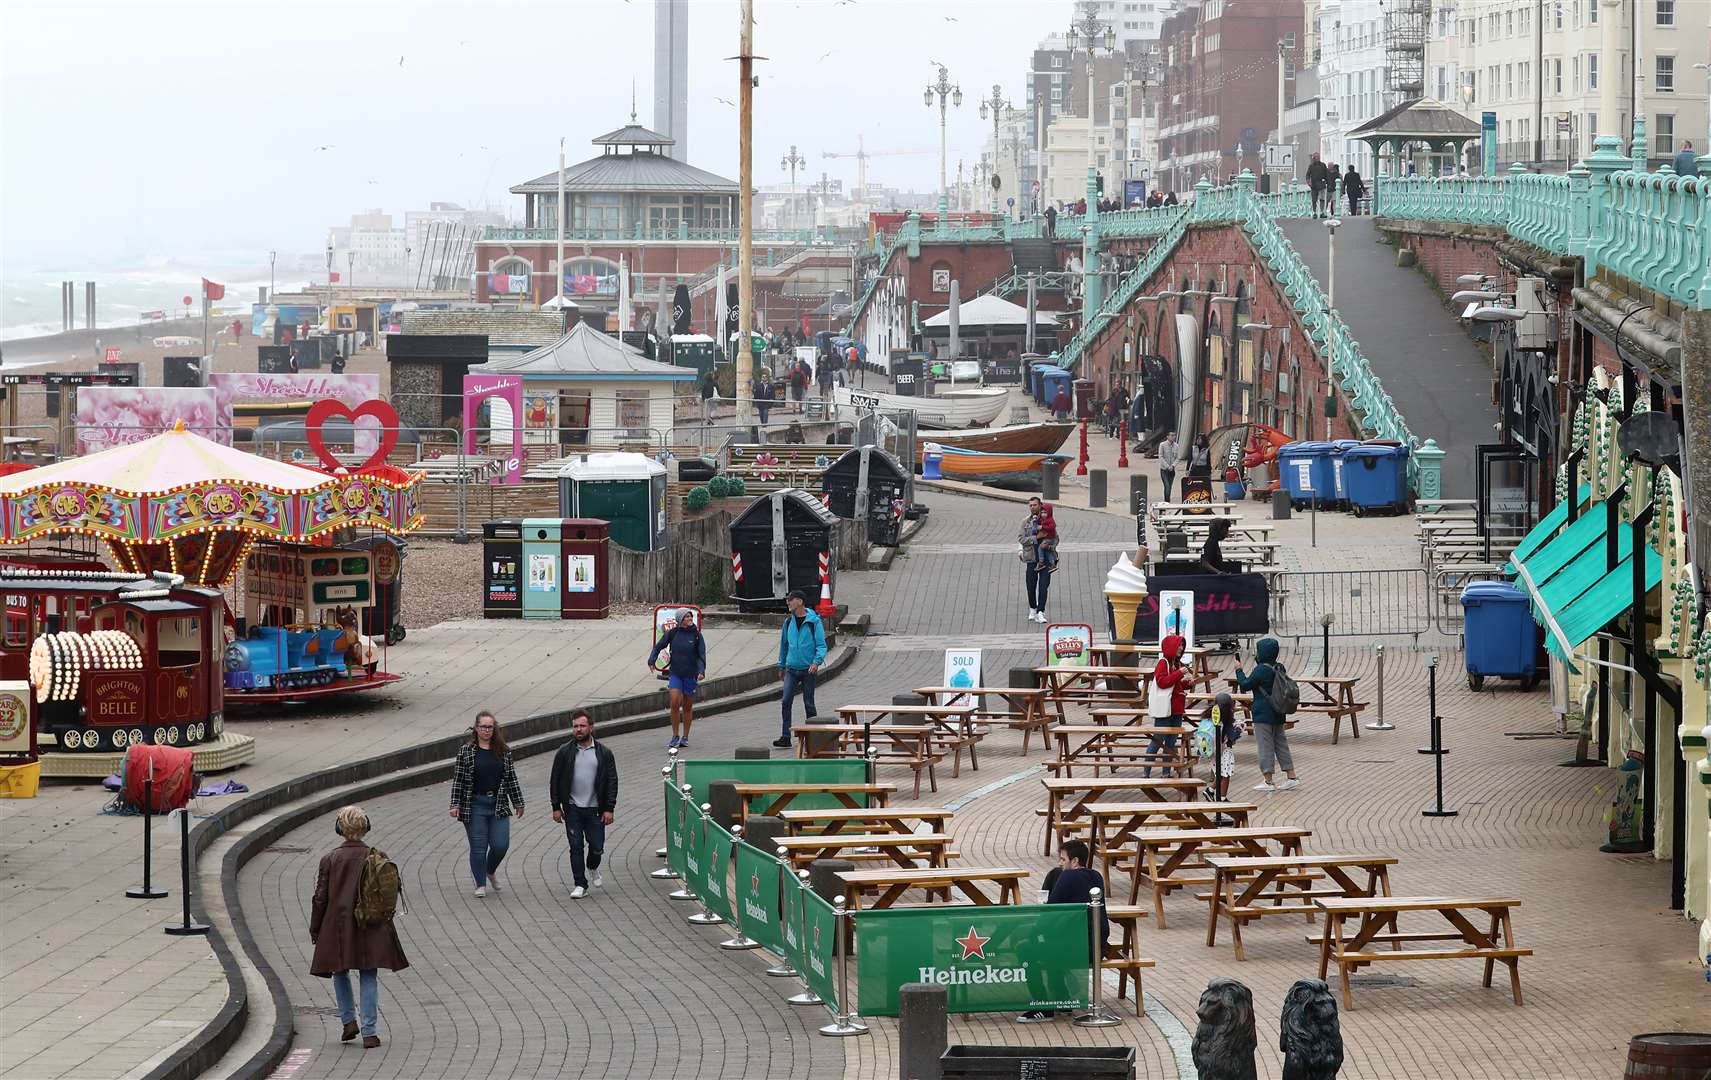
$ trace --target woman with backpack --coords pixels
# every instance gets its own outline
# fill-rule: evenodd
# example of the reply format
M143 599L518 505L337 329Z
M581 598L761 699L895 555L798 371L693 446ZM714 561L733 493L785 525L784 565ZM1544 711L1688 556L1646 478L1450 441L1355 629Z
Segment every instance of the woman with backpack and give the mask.
M1262 781L1254 790L1265 792L1290 790L1298 786L1286 732L1286 724L1293 707L1289 699L1298 698L1294 682L1278 659L1280 644L1275 638L1266 637L1257 642L1254 668L1245 674L1238 666L1234 673L1237 689L1252 693L1252 712ZM1287 779L1273 785L1274 764L1282 766Z
M350 1042L361 1033L365 1049L378 1047L378 969L397 971L409 967L392 922L399 892L399 876L396 866L380 851L362 843L371 826L367 814L354 804L338 810L334 829L344 842L320 860L309 926L312 949L311 975L332 979L335 1000L343 1026L341 1041ZM358 972L359 1015L358 1000L353 1000L349 977L352 970Z
M511 754L491 712L484 711L478 714L467 741L459 748L454 768L450 815L464 824L469 844L469 866L476 885L475 897L485 898L489 883L497 894L500 890L496 872L509 847L511 817L522 818L525 808Z

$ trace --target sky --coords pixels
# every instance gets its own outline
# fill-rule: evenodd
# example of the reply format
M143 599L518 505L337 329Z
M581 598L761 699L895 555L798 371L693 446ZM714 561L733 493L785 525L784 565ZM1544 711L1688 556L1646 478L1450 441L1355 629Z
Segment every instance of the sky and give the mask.
M522 210L509 186L553 170L561 135L571 164L595 154L590 138L628 122L633 84L640 123L652 124L653 0L150 0L57 0L0 5L0 240L7 273L158 258L319 251L329 227L370 206L401 214L437 200ZM788 181L779 163L793 144L809 164L797 181L817 181L822 171L854 183L854 159L822 159L823 151L853 151L859 133L869 149L923 151L870 160L870 182L926 190L937 187L938 109L924 107L921 94L942 61L966 95L948 122L950 172L960 156L972 167L991 128L977 108L996 82L1019 105L1034 42L1071 22L1072 0L755 0L757 71L753 152L757 186ZM737 120L737 94L738 0L690 0L690 161L734 180L738 173Z

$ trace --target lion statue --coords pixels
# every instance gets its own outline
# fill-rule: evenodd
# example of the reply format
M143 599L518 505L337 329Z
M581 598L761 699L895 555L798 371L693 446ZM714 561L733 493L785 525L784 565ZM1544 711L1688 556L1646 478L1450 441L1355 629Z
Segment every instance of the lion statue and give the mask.
M1283 1080L1335 1080L1343 1062L1343 1047L1335 998L1324 980L1302 979L1294 983L1287 993L1281 1014L1280 1048L1284 1054Z
M1200 998L1197 1010L1198 1024L1192 1044L1192 1057L1201 1080L1256 1080L1255 1054L1257 1043L1252 995L1248 987L1236 980L1221 977L1210 980Z

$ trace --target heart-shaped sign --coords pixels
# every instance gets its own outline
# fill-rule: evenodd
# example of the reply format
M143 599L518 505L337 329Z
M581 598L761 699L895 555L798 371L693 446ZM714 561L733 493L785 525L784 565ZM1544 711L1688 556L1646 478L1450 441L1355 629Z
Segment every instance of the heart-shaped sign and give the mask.
M372 417L380 421L379 444L374 454L358 468L366 468L372 465L383 463L399 440L399 418L395 409L389 402L379 399L366 400L353 408L338 400L324 398L316 402L309 411L305 420L305 431L307 442L319 459L328 469L335 470L346 467L325 446L322 428L328 419L336 417L346 418L351 422L354 436L357 420L365 416Z

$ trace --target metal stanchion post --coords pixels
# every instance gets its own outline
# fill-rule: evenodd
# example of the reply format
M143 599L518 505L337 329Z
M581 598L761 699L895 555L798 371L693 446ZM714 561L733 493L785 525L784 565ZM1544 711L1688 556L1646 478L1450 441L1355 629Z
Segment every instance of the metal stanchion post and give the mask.
M702 909L687 918L688 922L695 925L716 925L725 922L723 918L707 909L703 902ZM711 809L711 803L703 803L700 807L702 818L700 825L704 828L708 822ZM705 868L708 875L713 874L713 867L709 866ZM723 873L724 869L721 865L717 871Z
M841 1037L867 1033L868 1028L850 1008L847 956L851 928L846 924L851 915L846 908L846 898L841 895L834 898L834 912L836 923L835 945L838 986L838 1009L834 1014L833 1022L818 1029L821 1035Z
M1376 702L1377 720L1364 726L1367 730L1382 731L1394 730L1395 725L1385 722L1385 651L1383 643L1375 647L1377 662L1377 683Z
M871 785L877 783L877 762L878 748L870 744L865 746L864 753L866 764L867 783ZM866 732L863 737L868 737Z
M798 1006L822 1006L825 1002L813 990L804 976L802 991L786 999L787 1004ZM807 893L809 873L807 870L801 870L794 875L791 883L802 893ZM805 903L798 903L798 911L802 913L803 924L797 927L797 940L805 940L805 919L806 907Z
M786 978L796 977L798 973L790 962L788 952L781 954L781 963L765 969L764 974L771 977ZM775 850L776 856L781 864L783 874L792 878L789 869L788 854L784 848L780 847ZM791 887L795 884L793 880L781 887ZM781 934L781 938L786 936Z
M668 865L659 868L649 874L651 878L666 880L676 879L678 875ZM673 764L662 767L662 773L666 786L669 787L672 783ZM668 854L667 848L663 847L656 851L657 857L666 858ZM669 821L666 829L671 830Z
M1092 963L1092 982L1090 1004L1088 1011L1074 1017L1074 1025L1086 1027L1106 1027L1121 1024L1121 1019L1105 1008L1102 1002L1103 972L1103 944L1101 930L1104 903L1102 890L1095 888L1090 891L1090 901L1088 907L1090 919L1090 943Z
M1320 619L1322 630L1322 676L1328 676L1329 647L1330 627L1334 621L1334 615L1326 612Z
M165 934L175 936L196 936L209 934L211 927L207 924L193 922L190 913L191 878L190 830L189 823L190 813L187 805L174 811L180 815L181 831L181 878L183 910L181 924L169 924L164 927Z
M151 760L148 775L144 782L143 835L143 881L141 885L127 889L125 895L133 899L148 899L163 898L169 894L166 890L153 888L152 883L152 831L151 827L154 799L153 764Z
M683 901L699 901L699 896L688 886L688 882L686 878L684 885L678 889L668 894L668 899ZM687 802L692 796L692 786L686 783L679 786L683 799Z
M735 934L729 939L718 943L719 948L730 951L750 950L760 948L760 943L747 936L743 929L742 905L738 897L729 896ZM742 843L743 826L733 826L732 831L738 842Z
M1315 491L1311 498L1310 539L1310 546L1316 547L1317 496Z
M1434 756L1436 809L1422 810L1422 816L1438 818L1458 816L1458 811L1444 809L1443 782L1443 757L1448 751L1443 747L1441 720L1436 708L1436 680L1437 658L1434 654L1428 660L1429 682L1429 694L1430 746L1419 749L1419 753Z

